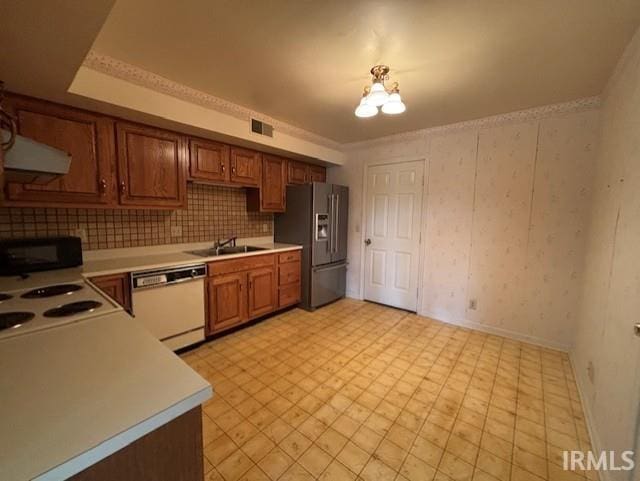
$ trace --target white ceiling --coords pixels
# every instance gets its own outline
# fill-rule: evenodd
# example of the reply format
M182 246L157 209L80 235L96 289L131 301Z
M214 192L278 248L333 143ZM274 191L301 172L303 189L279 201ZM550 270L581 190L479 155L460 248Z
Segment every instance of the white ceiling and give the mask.
M118 0L95 42L93 49L186 85L341 142L349 142L599 94L625 46L640 21L640 3L636 0L519 0L418 1L206 0ZM391 65L391 81L398 81L408 110L402 116L356 119L352 112L368 79L370 66L379 63Z
M0 2L0 75L10 90L143 120L142 114L69 94L67 90L86 53L91 49L340 142L351 142L599 94L640 20L639 0L477 0L371 1L345 0L118 0L109 14L114 0L94 0L90 2L23 0L16 2ZM391 81L399 81L408 112L396 117L381 116L371 119L358 119L352 114L372 65L385 62L391 66ZM163 119L153 119L157 124L170 127Z

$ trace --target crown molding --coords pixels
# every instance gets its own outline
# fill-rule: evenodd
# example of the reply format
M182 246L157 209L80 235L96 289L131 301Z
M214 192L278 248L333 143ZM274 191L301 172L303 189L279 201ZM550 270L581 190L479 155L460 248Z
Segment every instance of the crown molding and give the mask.
M602 101L600 96L589 97L517 111L461 122L394 134L374 139L343 144L236 104L176 82L118 59L91 50L84 61L83 66L146 88L208 108L244 121L254 118L273 125L275 131L323 146L343 151L349 151L376 146L392 142L405 142L425 139L429 136L473 129L484 129L510 123L540 120L555 115L576 112L600 108Z
M406 142L425 139L430 136L441 135L458 131L484 129L511 123L534 121L560 114L564 114L596 109L600 107L602 102L600 96L593 96L560 103L553 104L517 111L461 122L400 133L374 139L344 144L342 146L345 151L351 151L375 146L392 142Z
M83 66L91 69L154 91L161 93L249 122L251 117L272 125L275 131L323 146L335 149L341 149L341 144L335 141L281 121L242 106L176 82L118 59L91 50L83 61Z

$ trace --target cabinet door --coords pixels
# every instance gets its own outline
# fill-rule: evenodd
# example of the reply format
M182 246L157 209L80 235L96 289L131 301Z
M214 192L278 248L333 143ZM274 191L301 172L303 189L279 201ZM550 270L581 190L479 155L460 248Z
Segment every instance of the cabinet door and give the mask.
M304 184L308 182L309 172L308 165L302 162L292 160L287 161L288 167L288 184Z
M230 170L229 166L230 158L230 150L228 145L203 140L191 139L189 145L190 157L189 161L190 169L190 175L192 179L216 182L229 182L230 178Z
M277 286L275 276L275 268L272 267L250 270L248 274L249 292L249 318L257 317L274 311L277 307Z
M241 323L247 320L247 273L235 273L217 276L207 279L208 329L208 333L215 333Z
M94 277L89 280L102 291L114 300L128 311L131 312L131 293L128 273L122 273L113 275Z
M187 155L186 140L182 135L133 124L117 123L119 196L121 205L162 208L177 208L186 206L186 173Z
M10 183L6 189L6 200L26 205L31 203L46 206L85 206L89 205L106 206L115 203L115 143L112 120L99 115L39 100L19 97L11 97L8 102L8 106L17 120L17 128L19 134L69 153L72 157L69 172L65 175L44 185Z
M235 184L258 187L260 185L261 155L259 152L235 147L231 147L230 153L231 161L231 170L230 181Z
M312 165L309 167L310 175L310 182L326 182L326 168L319 166Z
M262 182L260 195L261 199L261 210L267 212L285 212L286 168L286 163L285 159L269 155L263 155L263 162Z

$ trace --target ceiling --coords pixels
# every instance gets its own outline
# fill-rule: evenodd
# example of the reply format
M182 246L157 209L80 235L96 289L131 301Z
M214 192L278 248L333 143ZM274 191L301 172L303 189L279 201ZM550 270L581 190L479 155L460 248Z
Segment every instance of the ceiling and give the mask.
M426 1L196 0L117 0L92 49L186 85L341 142L355 141L600 94L617 60L640 22L640 3L636 0L511 0ZM391 81L398 81L407 107L405 115L358 119L353 114L372 65L384 62L391 67Z
M67 93L70 84L90 49L340 142L356 141L599 94L640 20L640 2L633 0L429 0L418 1L294 0L98 0L19 1L0 1L0 45L11 47L0 49L0 76L11 90L143 121L147 115ZM408 110L402 116L359 119L352 115L373 64L385 63L391 66L391 81L398 81ZM154 123L170 128L170 122L154 118Z

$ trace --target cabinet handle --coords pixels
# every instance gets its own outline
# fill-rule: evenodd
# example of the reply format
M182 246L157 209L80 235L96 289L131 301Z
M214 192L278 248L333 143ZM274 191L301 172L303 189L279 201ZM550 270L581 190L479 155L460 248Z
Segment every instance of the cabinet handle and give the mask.
M224 173L225 173L225 164L223 164L225 163L221 164L221 172Z
M234 174L235 176L236 172L236 168L234 167L233 166L231 170L232 174Z
M126 185L124 181L121 181L120 184L120 192L124 194L125 192L126 194Z
M107 187L107 182L105 179L101 179L99 182L99 188L101 193L104 194L106 193Z

